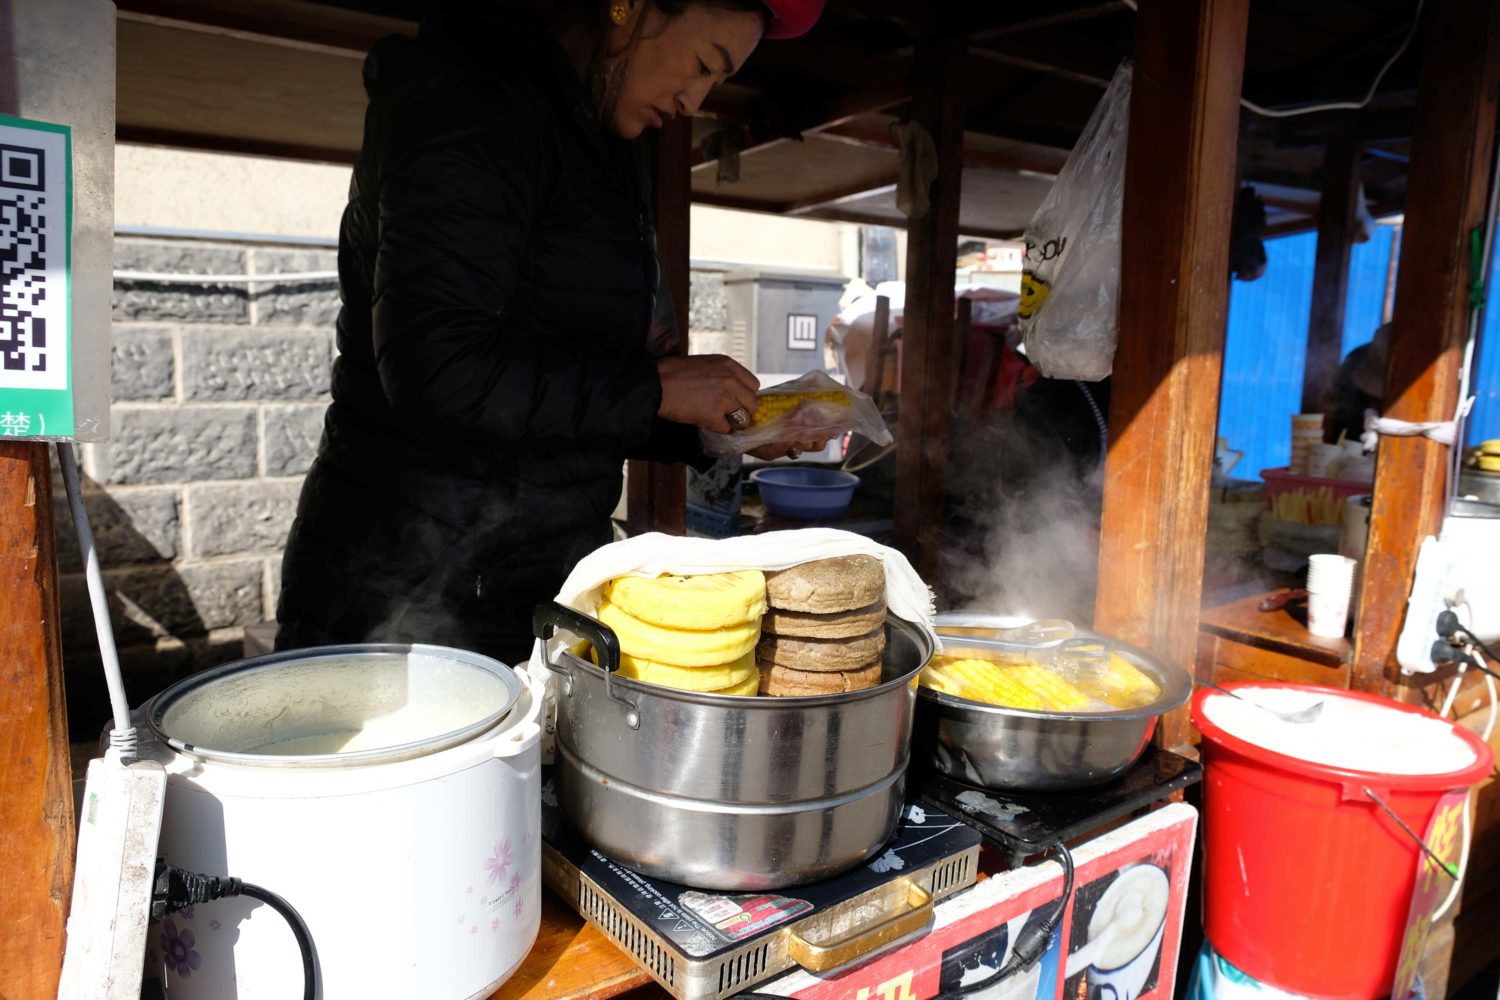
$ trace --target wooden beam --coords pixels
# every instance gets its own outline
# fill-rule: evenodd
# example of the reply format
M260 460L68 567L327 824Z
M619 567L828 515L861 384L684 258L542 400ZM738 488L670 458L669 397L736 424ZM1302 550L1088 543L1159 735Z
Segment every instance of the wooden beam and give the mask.
M938 586L951 393L956 258L962 178L963 128L961 72L965 43L947 34L920 44L913 64L914 119L931 134L937 153L937 174L930 190L930 207L924 216L909 221L905 304L903 317L901 390L895 492L895 542L927 581Z
M329 4L242 3L204 2L200 0L116 0L121 20L149 21L295 47L315 47L332 53L362 58L380 38L393 33L415 33L415 21L341 9Z
M1318 208L1318 230L1301 404L1303 413L1332 413L1337 407L1337 381L1341 358L1353 236L1360 205L1360 147L1356 139L1343 138L1326 146L1323 170L1324 185Z
M1036 72L1101 89L1108 87L1109 79L1098 74L1072 69L1053 60L1048 60L1022 51L1006 52L985 48L972 48L969 53L972 58Z
M1417 112L1390 347L1384 411L1386 416L1409 421L1451 420L1457 403L1459 367L1469 328L1470 234L1484 224L1493 154L1500 73L1500 5L1453 0L1430 0L1424 20ZM1379 445L1370 532L1358 609L1353 685L1359 690L1389 692L1395 645L1401 629L1420 542L1439 530L1445 504L1449 449L1424 438L1386 438Z
M669 293L676 330L675 353L686 354L689 329L690 269L690 188L691 120L678 118L659 131L656 141L655 199L657 250L665 290ZM683 463L655 463L635 460L629 463L627 494L627 520L633 532L659 531L680 535L685 533L686 467Z
M898 229L907 229L906 220L870 213L838 208L830 208L810 212L803 217L825 221L853 223L857 225L886 226ZM973 226L966 224L960 219L958 229L958 238L970 238L1009 242L1020 240L1021 231L996 229L988 226ZM956 262L956 245L955 241L955 266Z
M122 125L117 127L116 138L118 142L186 149L239 154L300 161L352 165L357 161L359 150L355 148L326 147L265 141L215 134Z
M219 24L207 23L181 15L173 16L124 10L119 10L117 17L121 20L239 39L345 58L362 60L367 53L369 45L330 44L262 30L248 30Z
M911 97L904 81L899 79L805 109L785 123L763 122L756 125L725 125L741 130L739 155L743 156L791 141L799 141L809 135L844 125L860 116L881 113L906 103ZM691 166L694 171L700 171L717 162L717 157L709 155L701 145L691 150Z
M969 37L971 44L983 42L998 38L1072 24L1129 10L1130 4L1125 0L1110 0L1110 2L1093 3L1073 9L1051 14L1041 15L974 32Z
M872 212L863 212L843 206L830 206L806 210L796 217L823 221L851 223L856 225L881 226L907 230L907 220L900 216L889 216ZM786 217L794 206L790 203L764 202L722 195L712 192L694 191L691 198L694 203L732 210ZM959 236L1007 242L1018 240L1023 231L964 224L960 222Z
M75 830L59 628L58 592L48 451L43 443L0 442L0 552L7 554L0 569L0 663L5 683L0 684L0 799L4 804L5 827L0 839L0 998L52 997L56 994L73 873Z
M1228 249L1235 184L1237 133L1249 0L1140 0L1134 39L1135 61L1123 205L1118 345L1114 363L1102 516L1096 625L1102 632L1142 645L1169 662L1190 670L1196 647L1203 577L1204 549L1228 299ZM1184 747L1190 730L1186 710L1164 717L1156 739L1166 747Z
M784 215L791 207L790 203L764 201L723 194L716 191L706 191L696 190L691 192L691 198L694 203L733 210L778 215Z
M787 209L786 214L795 216L808 214L817 210L835 207L868 198L890 193L896 190L897 184L893 178L889 180L864 181L830 193L820 195L801 201L792 203Z
M1020 151L1001 151L972 149L966 146L963 155L965 167L978 167L1019 172L1023 171L1054 178L1061 170L1063 162L1039 156L1032 156ZM897 143L889 133L873 129L842 126L821 131L808 137L821 142L834 142L895 153L898 149Z

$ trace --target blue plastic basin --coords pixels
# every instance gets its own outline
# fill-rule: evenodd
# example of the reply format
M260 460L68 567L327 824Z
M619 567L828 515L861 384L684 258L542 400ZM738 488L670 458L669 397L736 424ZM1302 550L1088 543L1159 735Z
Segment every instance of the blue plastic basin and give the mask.
M799 467L769 467L752 472L750 478L757 486L767 510L774 516L805 520L821 520L839 516L847 510L860 480L857 476L841 471Z

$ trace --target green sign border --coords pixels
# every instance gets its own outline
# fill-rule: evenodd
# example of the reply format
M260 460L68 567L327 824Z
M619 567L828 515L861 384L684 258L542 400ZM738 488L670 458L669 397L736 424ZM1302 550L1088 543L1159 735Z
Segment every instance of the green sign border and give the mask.
M71 130L69 126L21 118L0 114L0 124L17 128L61 134L64 140L65 204L65 256L63 282L63 293L66 311L66 358L67 383L64 389L14 389L0 388L0 413L25 413L41 420L36 432L12 436L0 430L0 435L17 439L38 438L52 439L72 436L75 430L72 367L72 306L71 257L73 226L73 187Z

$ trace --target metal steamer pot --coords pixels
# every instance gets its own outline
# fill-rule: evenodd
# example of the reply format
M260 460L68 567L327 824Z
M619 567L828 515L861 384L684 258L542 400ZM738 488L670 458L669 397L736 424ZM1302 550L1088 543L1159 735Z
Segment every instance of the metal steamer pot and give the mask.
M928 634L901 620L889 619L882 684L868 690L813 697L739 697L684 691L639 682L618 676L619 644L611 629L571 608L555 604L538 607L534 623L555 699L558 800L563 814L594 847L633 870L678 883L716 890L766 890L813 882L858 865L888 840L900 819L909 756L917 676L934 651ZM577 657L551 640L558 629L591 641L603 667Z
M1152 678L1162 690L1158 700L1144 707L1110 712L1080 713L1045 712L981 704L926 688L920 689L916 728L917 749L939 772L961 781L986 788L1016 790L1062 790L1101 784L1121 774L1140 758L1150 741L1160 715L1186 703L1192 692L1192 681L1186 672L1158 661L1145 651L1081 629L1072 629L1074 639L1101 641ZM945 655L971 650L982 657L986 651L1034 653L1058 642L1041 645L1006 640L1005 636L1030 620L992 614L953 613L937 615L937 631L943 642Z

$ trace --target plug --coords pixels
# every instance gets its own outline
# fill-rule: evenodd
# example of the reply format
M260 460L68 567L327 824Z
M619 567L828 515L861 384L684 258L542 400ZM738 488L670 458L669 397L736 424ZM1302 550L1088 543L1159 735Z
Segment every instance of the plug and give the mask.
M1471 655L1460 648L1449 644L1445 639L1434 640L1431 650L1431 658L1434 664L1456 663L1462 666L1483 668L1481 664Z
M1441 612L1436 618L1436 632L1444 640L1451 640L1463 629L1458 615L1450 608Z

